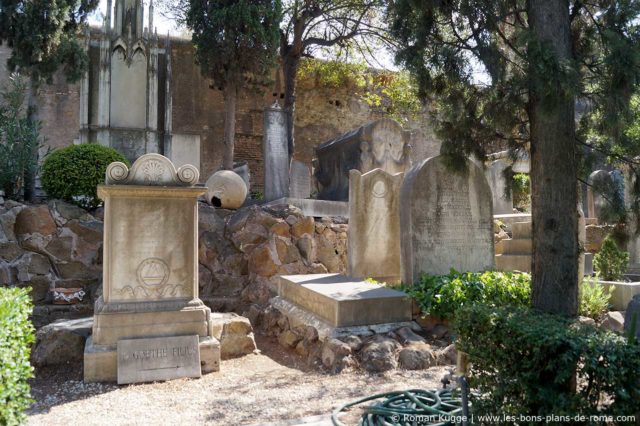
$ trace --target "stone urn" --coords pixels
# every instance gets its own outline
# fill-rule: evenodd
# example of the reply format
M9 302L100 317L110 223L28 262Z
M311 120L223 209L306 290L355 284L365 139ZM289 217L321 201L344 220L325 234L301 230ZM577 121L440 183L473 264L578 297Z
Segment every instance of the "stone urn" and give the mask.
M244 203L247 196L247 188L245 183L241 176L232 171L226 170L222 170L213 174L206 182L207 191L206 196L208 202L215 207L230 209L239 209Z

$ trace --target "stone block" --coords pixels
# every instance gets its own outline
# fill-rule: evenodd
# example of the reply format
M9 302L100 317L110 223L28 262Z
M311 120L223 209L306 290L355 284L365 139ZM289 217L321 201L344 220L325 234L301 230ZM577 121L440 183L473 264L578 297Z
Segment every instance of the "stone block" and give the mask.
M313 275L292 275L279 277L279 296L313 313L335 327L354 326L407 321L411 321L411 301L404 293L381 286L337 274L315 274Z
M199 342L198 335L119 340L117 344L117 384L141 383L189 377L200 378L201 374Z

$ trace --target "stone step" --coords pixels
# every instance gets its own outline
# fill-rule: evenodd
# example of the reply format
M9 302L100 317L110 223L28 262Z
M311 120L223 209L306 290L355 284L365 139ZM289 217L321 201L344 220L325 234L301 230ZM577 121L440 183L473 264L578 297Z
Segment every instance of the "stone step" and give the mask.
M411 300L405 293L382 286L339 274L312 274L308 275L299 275L279 276L278 295L285 300L290 302L319 317L335 327L358 326L408 321L412 320L412 305Z
M523 239L532 237L532 226L531 222L517 222L512 224L512 239Z
M503 240L498 243L501 245L501 252L497 254L512 255L530 255L532 252L532 239L527 238L525 239L515 239Z
M512 271L531 272L532 255L506 255L495 255L496 269L500 271Z

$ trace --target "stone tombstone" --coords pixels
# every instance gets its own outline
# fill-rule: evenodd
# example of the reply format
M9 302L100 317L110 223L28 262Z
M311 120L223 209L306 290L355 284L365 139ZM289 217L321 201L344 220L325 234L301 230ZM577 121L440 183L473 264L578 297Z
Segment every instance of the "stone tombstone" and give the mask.
M125 164L116 162L109 165L106 172L106 185L98 185L98 194L104 203L103 290L95 305L92 337L87 340L84 359L84 381L121 381L117 357L117 347L120 341L131 339L168 338L179 336L193 336L197 338L202 372L219 370L219 342L211 336L210 309L198 298L198 214L197 199L207 191L205 187L195 186L200 176L195 166L185 165L176 170L170 159L158 154L148 154L139 158L130 169Z
M137 339L120 339L117 344L118 366L118 384L123 384L158 381L184 377L201 377L199 342L198 336L193 335L189 336L183 336Z
M508 183L503 172L510 167L510 164L503 160L496 160L491 162L486 171L488 181L492 191L493 198L493 210L494 214L513 214L513 202L510 196L508 196L506 191L507 187L511 182Z
M610 214L618 208L622 209L625 202L625 184L623 174L618 170L609 171L601 170L597 170L590 174L588 179L587 196L587 203L588 217L593 218L597 218L599 222L605 223L616 219Z
M290 197L305 199L310 198L311 192L311 175L309 167L305 163L292 159L290 171L290 189L289 193Z
M319 194L318 198L324 200L347 201L349 194L349 172L353 169L365 173L378 168L390 174L405 173L411 166L411 132L403 130L400 124L393 120L385 118L368 124L320 145L315 150L315 176L318 186Z
M400 190L404 173L399 173L392 175L378 169L363 174L356 170L351 170L350 175L349 201L348 260L348 271L350 276L356 278L373 278L381 282L396 283L400 281Z
M264 192L265 200L270 201L288 196L289 184L289 161L287 131L287 117L285 111L276 104L264 110L264 130L263 147L264 169Z
M234 161L234 167L233 171L241 177L245 183L248 192L250 191L251 183L250 185L251 178L250 169L248 163L245 161Z
M482 170L467 159L464 171L454 171L449 169L445 156L438 156L423 161L415 166L406 174L400 194L401 260L402 279L404 283L410 285L419 279L420 273L437 274L446 274L453 268L459 271L480 271L494 268L493 214L492 209L492 193Z
M592 218L599 218L602 210L606 206L606 202L601 194L594 190L592 186L606 185L606 181L610 179L608 171L602 170L596 170L590 174L588 178L587 197L587 217Z
M632 300L628 304L625 311L625 316L624 327L625 333L630 333L635 327L635 335L636 339L640 340L640 294L633 296Z

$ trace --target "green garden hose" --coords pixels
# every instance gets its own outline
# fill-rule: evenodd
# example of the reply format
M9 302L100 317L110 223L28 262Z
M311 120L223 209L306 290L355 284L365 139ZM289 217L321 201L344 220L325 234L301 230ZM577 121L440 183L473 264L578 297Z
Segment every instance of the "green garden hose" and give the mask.
M434 390L422 390L418 389L383 393L369 396L344 405L336 409L332 415L332 421L335 426L346 426L338 420L338 415L349 408L370 401L385 399L366 408L357 426L404 426L419 425L442 426L457 424L463 416L462 399L459 391L454 391L450 389Z

